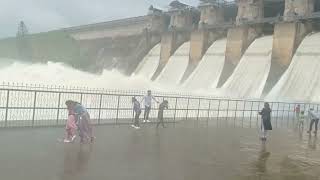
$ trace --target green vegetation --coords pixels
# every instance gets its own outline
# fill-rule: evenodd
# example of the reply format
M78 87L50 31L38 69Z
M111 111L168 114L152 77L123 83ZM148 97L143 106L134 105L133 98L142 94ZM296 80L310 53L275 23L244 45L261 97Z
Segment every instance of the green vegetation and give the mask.
M85 68L88 64L88 58L86 54L82 52L80 47L78 43L67 33L63 31L52 31L50 32L34 34L26 35L30 46L31 55L32 59L26 60L24 61L41 62L45 62L49 61L62 62L80 68ZM0 39L0 57L9 58L23 59L20 55L17 46L17 38L13 37L12 38Z

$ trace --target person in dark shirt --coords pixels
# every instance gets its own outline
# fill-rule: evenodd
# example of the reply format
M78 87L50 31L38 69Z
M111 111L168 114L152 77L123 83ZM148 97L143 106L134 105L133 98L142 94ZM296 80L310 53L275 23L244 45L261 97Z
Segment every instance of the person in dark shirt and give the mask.
M159 105L158 116L158 118L157 129L161 123L164 129L164 126L165 128L164 123L163 114L165 109L168 109L168 102L169 101L165 100Z
M269 103L265 102L264 105L264 107L261 112L258 113L261 115L262 119L261 128L262 134L261 139L265 141L266 139L267 141L267 131L272 130L271 117L271 112L273 111L271 111Z
M135 115L135 120L133 125L131 126L136 129L140 129L139 118L141 113L141 109L139 101L134 97L132 97L133 108Z

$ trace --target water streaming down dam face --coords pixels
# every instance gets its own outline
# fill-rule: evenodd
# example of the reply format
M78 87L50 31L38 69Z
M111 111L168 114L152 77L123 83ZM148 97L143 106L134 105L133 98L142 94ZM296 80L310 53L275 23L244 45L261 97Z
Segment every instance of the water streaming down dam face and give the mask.
M289 100L300 101L320 101L320 86L319 82L320 76L320 49L319 51L320 43L320 33L316 33L308 36L304 39L297 50L289 67L279 81L271 91L265 99L272 100L281 100L285 101Z
M171 57L157 79L156 78L156 82L166 86L177 86L181 80L185 71L186 71L189 61L190 42L185 42L185 43L181 45Z
M186 88L195 89L207 89L212 87L216 88L222 70L225 59L226 41L227 43L226 39L222 39L215 42L210 46L195 70L194 71L186 81L183 86Z
M137 76L136 75L144 77L148 79L151 79L157 68L159 64L160 58L161 44L157 44L157 45L150 50L150 51L144 58L140 63L137 68L133 75L133 76Z
M226 97L239 98L260 98L269 72L270 70L271 60L272 44L273 40L272 36L266 36L257 39L252 43L243 56L240 61L240 62L236 68L233 73L223 86L222 88L218 90L218 94Z

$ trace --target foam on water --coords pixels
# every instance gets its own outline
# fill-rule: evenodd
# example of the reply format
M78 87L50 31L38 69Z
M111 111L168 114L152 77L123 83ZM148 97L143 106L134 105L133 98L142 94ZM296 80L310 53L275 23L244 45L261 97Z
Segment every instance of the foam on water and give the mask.
M308 36L303 40L296 52L289 67L276 85L267 96L267 100L280 100L287 101L285 100L304 101L320 101L320 86L319 82L320 76L320 49L319 51L320 43L320 33L316 33Z
M187 88L196 89L207 89L211 87L216 87L222 71L225 59L226 41L227 43L226 39L222 39L215 42L210 46L195 70L194 71L186 81L183 86Z
M189 58L190 42L185 42L184 44L180 46L174 54L175 55L171 56L168 62L161 73L160 74L156 81L161 84L167 86L177 86L181 80L183 76L184 72L185 72L189 62Z
M150 51L144 58L140 63L133 75L133 76L137 76L136 75L144 77L148 79L151 79L157 68L159 64L160 58L161 44L158 44L154 47L150 50Z
M267 77L270 70L271 60L272 44L273 40L272 36L267 36L260 38L256 39L250 46L241 59L239 63L233 73L223 86L219 91L219 94L226 97L239 98L260 98L261 95L266 82Z

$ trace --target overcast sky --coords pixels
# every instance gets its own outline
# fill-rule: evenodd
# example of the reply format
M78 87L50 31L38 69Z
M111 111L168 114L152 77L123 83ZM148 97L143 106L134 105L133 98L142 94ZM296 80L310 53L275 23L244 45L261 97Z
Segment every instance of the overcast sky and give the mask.
M31 33L47 31L60 28L105 21L143 15L147 14L148 7L152 4L156 7L166 8L171 1L172 0L1 0L0 13L0 38L11 36L15 36L17 30L18 22L22 20L25 22L28 28ZM197 6L198 4L198 0L180 0L180 1L190 5Z

